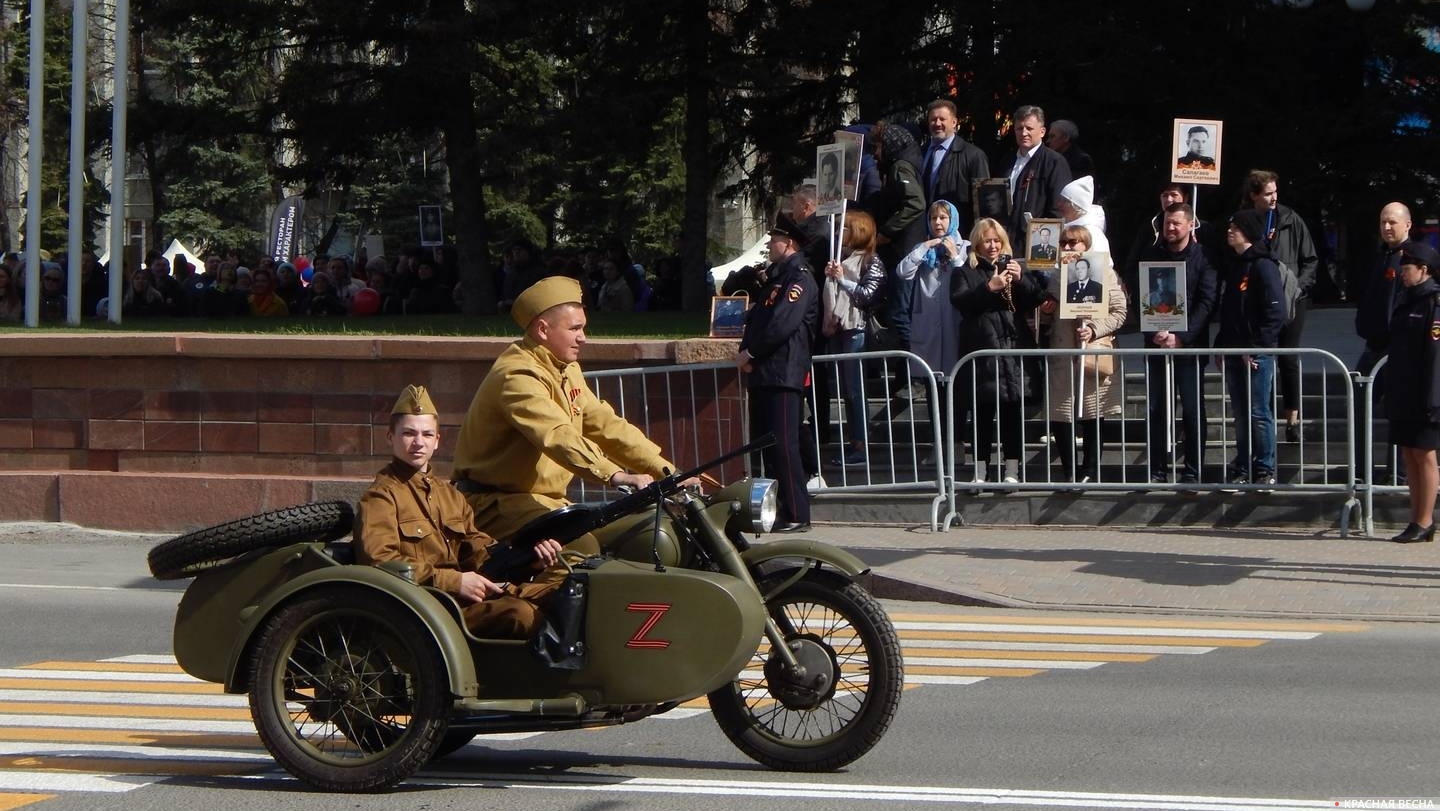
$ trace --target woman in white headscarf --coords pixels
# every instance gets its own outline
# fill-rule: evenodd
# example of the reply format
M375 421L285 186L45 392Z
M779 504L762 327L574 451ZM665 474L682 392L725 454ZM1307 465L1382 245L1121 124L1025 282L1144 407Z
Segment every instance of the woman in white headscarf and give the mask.
M1105 233L1106 221L1103 207L1094 202L1094 178L1088 175L1072 181L1062 188L1059 208L1067 226L1083 226L1089 231L1092 242L1091 251L1110 253L1110 247Z

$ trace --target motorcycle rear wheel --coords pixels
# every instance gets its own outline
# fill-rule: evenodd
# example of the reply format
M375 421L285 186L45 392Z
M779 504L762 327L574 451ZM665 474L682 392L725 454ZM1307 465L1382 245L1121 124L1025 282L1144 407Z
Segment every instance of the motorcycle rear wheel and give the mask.
M327 791L364 792L382 790L404 780L431 760L447 732L450 694L444 662L422 623L407 611L354 590L332 589L299 600L276 611L260 634L251 664L250 709L262 742L283 768L304 782Z
M733 682L712 692L708 698L715 719L726 736L748 757L777 770L818 772L838 769L864 755L881 739L897 711L903 686L903 664L898 636L879 602L859 585L832 574L812 571L769 601L768 610L808 669L806 680L794 680L765 642ZM786 575L781 574L759 582L762 592L776 587ZM828 683L814 681L816 675L824 676Z

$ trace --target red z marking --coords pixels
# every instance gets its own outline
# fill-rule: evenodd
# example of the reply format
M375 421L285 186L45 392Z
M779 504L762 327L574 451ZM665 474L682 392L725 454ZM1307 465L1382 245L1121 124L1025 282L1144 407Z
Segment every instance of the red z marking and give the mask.
M627 606L627 611L649 613L648 617L626 644L626 648L659 649L669 648L670 640L649 639L645 637L671 608L671 604L632 603Z

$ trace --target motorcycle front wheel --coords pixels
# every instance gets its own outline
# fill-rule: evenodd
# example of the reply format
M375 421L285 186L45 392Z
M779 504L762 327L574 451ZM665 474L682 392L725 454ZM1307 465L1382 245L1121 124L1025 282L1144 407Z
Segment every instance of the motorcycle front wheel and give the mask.
M785 665L766 640L734 681L708 695L711 711L723 732L744 754L769 767L789 771L830 771L844 766L867 753L882 737L897 711L903 686L903 664L898 636L879 602L859 585L837 575L812 571L767 601L767 608L804 670L798 673ZM757 583L763 593L775 589L788 575L776 575Z
M428 763L446 735L450 694L444 662L422 623L409 612L360 592L333 588L280 608L268 621L258 639L251 667L250 710L263 743L283 768L301 780L323 790L350 792L378 791L398 783Z

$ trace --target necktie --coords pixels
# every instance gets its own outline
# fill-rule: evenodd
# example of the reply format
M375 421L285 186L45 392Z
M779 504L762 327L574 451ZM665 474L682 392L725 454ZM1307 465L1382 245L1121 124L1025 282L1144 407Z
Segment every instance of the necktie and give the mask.
M927 199L933 199L935 183L943 153L943 142L933 142L926 164L926 175L925 179Z

